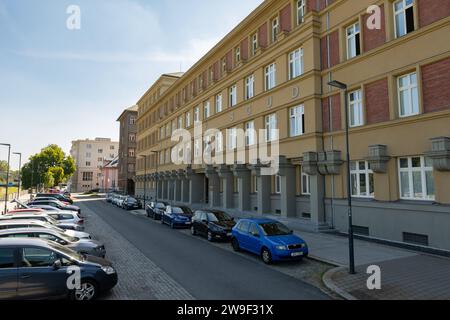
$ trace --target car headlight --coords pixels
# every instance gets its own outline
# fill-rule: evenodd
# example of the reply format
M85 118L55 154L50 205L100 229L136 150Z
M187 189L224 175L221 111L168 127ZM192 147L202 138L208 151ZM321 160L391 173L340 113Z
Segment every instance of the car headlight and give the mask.
M116 273L114 269L115 268L113 268L110 266L104 266L101 268L107 275L111 275Z
M277 248L275 249L280 250L288 250L287 246L283 245L280 245L275 247Z

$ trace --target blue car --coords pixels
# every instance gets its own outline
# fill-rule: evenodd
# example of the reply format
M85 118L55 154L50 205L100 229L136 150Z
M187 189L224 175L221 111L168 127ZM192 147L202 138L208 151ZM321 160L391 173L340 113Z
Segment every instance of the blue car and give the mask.
M162 214L161 223L169 225L173 229L178 227L181 228L191 228L191 222L193 214L190 208L182 206L167 206L165 212Z
M298 236L294 235L292 230L278 221L269 219L241 219L232 231L232 246L235 251L244 250L261 256L262 260L267 264L277 261L298 260L308 256L309 252L306 242Z

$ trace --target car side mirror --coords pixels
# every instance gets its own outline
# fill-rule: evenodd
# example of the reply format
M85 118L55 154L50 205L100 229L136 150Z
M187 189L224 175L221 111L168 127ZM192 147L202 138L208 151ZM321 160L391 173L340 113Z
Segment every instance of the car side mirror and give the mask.
M61 269L62 265L61 260L56 260L53 264L53 268L55 271Z

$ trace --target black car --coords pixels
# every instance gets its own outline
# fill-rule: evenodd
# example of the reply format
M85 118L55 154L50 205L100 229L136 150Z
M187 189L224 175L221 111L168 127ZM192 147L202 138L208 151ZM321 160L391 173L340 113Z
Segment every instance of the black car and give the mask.
M21 238L6 238L0 240L0 300L27 300L69 298L76 300L93 300L102 292L112 289L118 283L118 277L110 262L104 259L85 255L81 255L56 243L45 240ZM73 283L68 281L73 273L67 271L79 269L81 277L79 288L69 288L68 283Z
M169 204L165 202L152 202L146 206L147 217L152 218L155 220L161 220L162 216L164 213L166 209L166 208Z
M141 209L142 207L139 201L136 199L132 197L128 196L123 202L122 205L123 209L130 210L134 210Z
M220 240L230 240L232 236L232 229L236 224L233 218L224 212L217 210L210 210L207 209L203 210L197 210L194 215L192 219L191 231L192 235L197 235L205 236L209 241Z
M36 198L53 198L63 202L67 202L71 204L73 204L74 203L72 199L69 197L67 197L62 194L38 194L37 193Z

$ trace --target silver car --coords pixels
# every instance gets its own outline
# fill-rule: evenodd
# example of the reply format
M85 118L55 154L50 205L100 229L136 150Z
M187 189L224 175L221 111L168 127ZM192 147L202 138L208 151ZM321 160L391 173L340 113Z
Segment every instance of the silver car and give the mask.
M5 220L37 220L47 222L52 224L60 228L65 230L84 231L84 226L78 224L68 223L63 221L59 222L47 213L43 212L41 213L29 213L11 214L0 216L0 221Z
M19 237L26 238L38 238L53 241L77 252L81 254L95 256L103 258L106 256L105 246L97 241L89 239L81 239L68 236L61 232L45 228L21 228L17 229L0 230L0 238L15 238Z
M70 230L65 230L59 227L48 222L36 220L19 220L0 220L0 230L10 229L25 228L45 228L54 230L65 234L70 237L73 237L81 239L92 239L91 235L85 232Z

